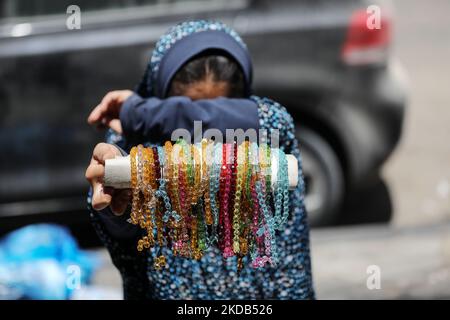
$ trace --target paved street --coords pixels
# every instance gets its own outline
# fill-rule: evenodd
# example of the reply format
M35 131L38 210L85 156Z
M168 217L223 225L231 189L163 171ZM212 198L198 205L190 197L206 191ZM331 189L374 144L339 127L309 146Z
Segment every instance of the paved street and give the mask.
M445 224L426 227L414 227L402 228L382 226L372 226L315 230L312 235L312 251L314 276L317 298L322 299L450 299L450 223ZM367 280L371 274L367 273L369 265L379 268L380 280L380 289L369 290L367 286Z
M443 0L429 2L423 1L396 0L394 16L395 40L394 55L403 67L408 78L410 97L402 141L394 154L384 167L383 176L390 190L394 211L390 225L312 230L312 243L313 265L317 296L322 299L353 299L450 298L450 110L449 106L450 54L450 2ZM366 284L368 276L366 270L369 265L380 266L381 290L368 290Z
M450 218L450 93L449 89L450 77L450 20L448 16L450 12L450 2L445 0L427 1L418 1L398 0L393 2L396 6L395 43L394 54L404 67L409 78L410 98L403 137L400 146L385 167L383 174L391 190L394 204L393 224L399 226L414 226L445 221Z
M312 230L313 267L318 298L327 299L341 298L345 299L445 298L450 298L450 112L449 104L450 56L450 1L440 0L431 2L419 1L397 0L395 4L395 38L394 55L405 70L409 85L410 97L402 141L394 154L384 167L383 176L390 190L394 211L390 225ZM380 266L381 290L368 290L366 284L368 276L366 270L369 265Z

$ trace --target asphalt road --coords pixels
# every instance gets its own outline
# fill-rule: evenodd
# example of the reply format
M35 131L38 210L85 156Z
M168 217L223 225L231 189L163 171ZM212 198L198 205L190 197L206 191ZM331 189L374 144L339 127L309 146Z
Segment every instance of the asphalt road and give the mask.
M393 207L391 222L380 226L357 226L349 228L332 228L312 231L312 246L313 270L318 299L408 299L450 299L450 94L450 18L450 2L445 0L423 1L397 0L394 4L394 40L393 57L402 67L408 80L409 100L402 140L396 151L384 166L382 176L388 187ZM380 289L367 288L368 270L370 266L379 267Z
M402 140L398 148L384 168L383 175L391 191L394 208L394 213L392 223L397 226L416 226L441 222L450 219L450 107L450 17L450 2L445 0L421 1L397 0L395 4L394 26L395 30L394 55L404 67L409 83L410 98Z

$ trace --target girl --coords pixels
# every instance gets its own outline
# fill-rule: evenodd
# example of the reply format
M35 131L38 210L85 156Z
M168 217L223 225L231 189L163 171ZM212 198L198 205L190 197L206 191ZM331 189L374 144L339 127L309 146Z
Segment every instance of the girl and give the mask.
M279 130L279 145L284 152L295 155L301 166L298 144L295 138L293 120L284 107L269 99L251 96L252 66L246 46L236 32L219 22L201 21L191 21L174 26L157 42L150 63L135 93L127 90L109 92L88 118L89 124L111 127L107 139L110 144L98 144L94 150L91 163L85 174L92 186L88 199L93 225L110 253L114 264L120 271L123 281L125 299L314 299L309 249L309 232L303 200L304 185L302 178L296 189L290 193L291 212L286 228L278 234L280 261L276 268L254 269L248 266L237 275L235 257L223 260L218 249L211 247L199 261L189 260L166 253L168 269L160 271L153 270L153 256L148 252L138 252L136 248L137 239L141 236L141 229L127 222L130 214L126 210L130 195L128 190L112 190L102 187L101 181L104 171L104 160L119 155L125 155L133 145L144 143L161 144L170 139L171 131L180 128L190 129L192 137L194 120L201 120L203 129L217 128L224 133L227 128Z

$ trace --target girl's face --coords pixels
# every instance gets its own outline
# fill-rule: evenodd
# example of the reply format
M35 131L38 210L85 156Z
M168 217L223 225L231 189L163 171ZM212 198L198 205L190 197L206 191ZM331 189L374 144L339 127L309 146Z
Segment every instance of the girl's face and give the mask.
M203 56L193 58L182 66L176 73L172 79L168 91L168 96L186 96L193 100L206 99L213 99L219 97L244 97L245 83L243 72L235 60L221 55L213 55L207 54Z
M179 88L178 92L173 92L173 96L174 95L186 96L193 100L206 99L212 99L220 97L227 97L229 94L229 83L222 81L216 81L207 78L207 79L195 82L188 85L176 86Z

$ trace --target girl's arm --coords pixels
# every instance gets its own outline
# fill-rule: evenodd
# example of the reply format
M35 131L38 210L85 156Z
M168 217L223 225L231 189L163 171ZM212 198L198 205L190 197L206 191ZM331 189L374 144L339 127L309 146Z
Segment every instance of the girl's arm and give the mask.
M133 94L124 102L120 111L120 120L124 135L128 143L132 145L143 142L158 143L162 143L171 139L172 132L177 129L185 129L189 131L192 138L194 134L194 121L201 121L203 133L208 129L219 129L225 137L225 131L227 128L232 129L243 129L244 131L251 128L255 129L259 129L259 121L257 108L257 104L253 101L249 99L240 99L220 97L215 99L195 100L182 96L170 97L165 99L161 99L153 97L149 98L143 98L136 94Z
M194 128L194 121L202 121L202 128L203 132L209 129L217 129L225 135L225 129L258 129L259 123L257 104L249 99L242 99L220 98L194 101L189 98L181 96L164 99L152 98L143 98L134 93L123 102L119 115L123 133L129 146L144 142L161 143L171 139L172 131L181 128L188 130L193 138ZM106 229L113 237L121 239L134 238L139 232L139 228L126 222L128 215L116 216L111 212L111 208L108 206L103 209L97 210L98 216ZM116 145L122 155L127 153Z

